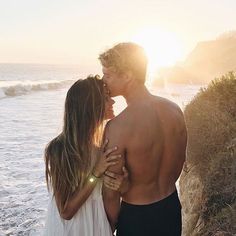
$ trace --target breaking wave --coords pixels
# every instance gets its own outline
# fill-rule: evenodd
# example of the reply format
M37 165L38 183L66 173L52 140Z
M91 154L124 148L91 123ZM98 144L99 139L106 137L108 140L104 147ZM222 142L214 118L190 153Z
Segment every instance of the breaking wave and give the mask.
M76 81L72 79L70 80L50 80L30 81L0 81L0 99L8 97L12 97L26 94L37 91L49 90L53 90L63 88L67 86L69 86Z

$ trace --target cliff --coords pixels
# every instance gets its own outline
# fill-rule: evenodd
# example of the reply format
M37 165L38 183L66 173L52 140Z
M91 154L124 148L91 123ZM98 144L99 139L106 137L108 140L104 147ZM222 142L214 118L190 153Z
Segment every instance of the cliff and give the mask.
M222 35L215 40L207 41L203 42L199 42L190 54L189 54L184 62L179 63L173 67L162 69L157 79L161 80L165 80L172 83L186 83L205 84L210 82L213 78L218 77L230 71L236 71L236 33Z
M199 235L203 236L218 235L236 235L236 77L232 72L220 78L212 81L207 88L201 90L187 106L184 112L185 116L188 133L187 158L185 167L180 178L180 196L182 204L183 218L183 236L192 236Z

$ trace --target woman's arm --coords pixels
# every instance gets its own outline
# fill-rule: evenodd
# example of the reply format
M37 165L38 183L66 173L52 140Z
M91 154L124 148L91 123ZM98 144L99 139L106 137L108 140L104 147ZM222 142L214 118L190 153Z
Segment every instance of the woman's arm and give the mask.
M85 184L82 189L77 189L70 198L65 205L64 209L63 209L59 211L62 218L66 220L70 220L76 213L88 198L92 192L96 185L98 181L98 178L94 177L95 176L91 174L88 179L87 179ZM56 200L57 203L60 199L60 197L58 193L57 196L55 194ZM60 205L58 204L57 204L58 206Z
M98 180L101 177L108 167L112 166L117 164L120 157L119 153L115 155L110 155L113 151L117 150L117 147L113 147L102 153L101 157L98 160L93 171L89 176L84 185L81 189L77 188L73 194L66 203L63 209L59 209L59 212L62 218L68 220L72 219L72 218L88 198L92 192L95 187ZM57 205L58 206L59 206L60 198L60 193L55 193L55 197ZM108 155L111 156L107 157Z

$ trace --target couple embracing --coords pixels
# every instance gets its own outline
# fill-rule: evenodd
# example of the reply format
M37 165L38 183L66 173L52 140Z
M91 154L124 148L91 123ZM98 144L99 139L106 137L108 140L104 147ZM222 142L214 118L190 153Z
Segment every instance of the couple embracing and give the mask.
M112 236L115 230L117 236L151 236L155 235L168 236L181 236L181 206L176 188L176 182L180 175L185 159L187 136L183 113L177 105L164 98L152 95L145 86L147 60L143 48L133 43L120 43L100 55L99 59L103 68L103 75L102 80L97 76L90 76L83 80L78 80L72 85L67 94L65 104L64 123L62 132L48 144L45 150L46 176L48 187L52 196L49 205L45 234L51 236ZM127 103L127 107L118 116L114 116L112 106L114 102L111 97L122 95Z

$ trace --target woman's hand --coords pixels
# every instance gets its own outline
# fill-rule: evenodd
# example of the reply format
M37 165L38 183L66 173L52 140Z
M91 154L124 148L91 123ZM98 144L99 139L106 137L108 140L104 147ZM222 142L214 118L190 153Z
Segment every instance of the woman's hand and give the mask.
M109 171L106 171L104 177L104 185L108 188L113 190L118 191L122 194L121 195L127 192L128 191L130 182L129 181L129 174L126 168L124 167L122 168L123 172L123 175L116 174Z
M108 139L107 139L104 144L101 151L101 156L99 157L95 166L92 173L95 177L101 177L107 169L109 167L115 165L119 162L119 160L121 157L121 155L117 154L116 155L112 155L112 152L116 151L119 148L115 147L111 148L105 151L106 147L108 143Z

